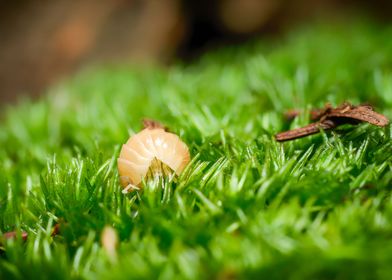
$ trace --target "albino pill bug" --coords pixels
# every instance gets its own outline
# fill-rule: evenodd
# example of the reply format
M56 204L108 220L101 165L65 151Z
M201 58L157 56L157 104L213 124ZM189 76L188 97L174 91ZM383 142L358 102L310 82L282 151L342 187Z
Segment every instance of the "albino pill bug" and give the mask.
M137 189L143 179L155 176L166 176L174 173L178 175L181 173L190 160L189 150L185 143L181 141L177 135L168 132L158 123L151 121L144 121L145 129L131 137L122 147L118 160L118 167L120 178L120 183L124 188L123 192L126 193L131 190Z

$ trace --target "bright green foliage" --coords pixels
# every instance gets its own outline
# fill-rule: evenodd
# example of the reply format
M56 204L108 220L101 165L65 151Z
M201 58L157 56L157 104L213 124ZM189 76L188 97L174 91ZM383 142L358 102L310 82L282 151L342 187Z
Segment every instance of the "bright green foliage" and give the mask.
M335 131L281 144L274 141L273 135L277 132L307 124L309 120L306 113L288 124L282 113L289 108L309 110L329 102L336 105L346 100L356 104L369 101L382 113L392 118L392 29L369 24L345 23L333 25L317 25L292 33L283 40L272 42L255 42L242 47L229 48L204 56L200 61L189 66L173 66L168 69L132 69L109 66L84 73L53 89L40 101L23 103L6 110L0 125L0 228L2 232L14 230L29 232L28 240L24 242L19 239L2 243L3 249L0 259L0 279L7 279L130 279L134 278L155 279L257 278L274 279L390 279L392 271L392 135L390 127L380 128L365 124L342 127ZM140 120L144 117L156 119L165 124L189 145L193 160L182 175L174 181L147 182L143 192L123 195L119 186L116 161L121 145L141 127ZM114 227L119 235L118 261L111 262L100 245L100 236L105 224ZM61 223L59 236L51 237L52 226Z

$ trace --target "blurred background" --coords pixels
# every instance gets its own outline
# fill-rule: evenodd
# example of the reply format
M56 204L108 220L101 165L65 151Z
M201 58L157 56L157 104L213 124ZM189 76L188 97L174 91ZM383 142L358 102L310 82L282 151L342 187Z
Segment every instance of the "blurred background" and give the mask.
M383 23L389 23L392 17L392 0L349 0L345 1L331 0L153 0L115 0L107 1L85 0L76 1L64 0L17 0L15 1L1 1L0 6L0 105L15 101L22 96L28 95L35 97L44 92L47 87L63 78L84 67L100 63L128 62L134 64L155 63L166 65L178 60L189 61L195 60L206 51L225 45L239 44L256 38L271 37L278 37L300 24L305 24L321 18L329 20L340 19L353 14L365 15Z

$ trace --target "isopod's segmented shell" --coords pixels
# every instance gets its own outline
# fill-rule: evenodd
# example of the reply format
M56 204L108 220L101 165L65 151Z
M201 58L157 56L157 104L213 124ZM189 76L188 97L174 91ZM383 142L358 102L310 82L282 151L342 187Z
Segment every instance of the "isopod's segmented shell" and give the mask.
M181 173L190 160L189 150L185 143L181 141L177 135L167 132L162 128L147 128L132 137L122 147L118 160L118 167L120 178L120 182L123 187L125 192L132 188L136 188L151 170L156 174L166 174L169 169L178 175Z

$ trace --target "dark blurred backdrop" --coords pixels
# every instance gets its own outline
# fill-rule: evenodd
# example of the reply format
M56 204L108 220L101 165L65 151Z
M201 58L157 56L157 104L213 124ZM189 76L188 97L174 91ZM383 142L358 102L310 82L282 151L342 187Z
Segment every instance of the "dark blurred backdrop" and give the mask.
M260 36L278 36L296 25L322 17L331 19L354 13L365 14L381 22L389 22L392 15L392 1L384 0L367 1L363 0L340 1L336 0L159 0L114 0L108 1L86 0L75 1L67 0L17 0L0 2L0 104L16 100L18 96L27 95L35 96L63 77L87 65L102 62L128 61L132 63L146 63L150 62L167 64L176 59L194 59L208 49L225 44L236 44Z

